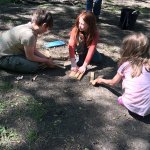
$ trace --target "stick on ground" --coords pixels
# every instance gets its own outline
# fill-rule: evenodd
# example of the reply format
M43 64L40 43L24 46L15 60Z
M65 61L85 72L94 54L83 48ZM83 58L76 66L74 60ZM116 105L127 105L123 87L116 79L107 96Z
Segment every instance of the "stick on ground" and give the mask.
M95 77L95 73L93 72L91 72L90 77L90 81L92 84L92 80L93 81Z
M69 75L69 77L71 77L75 78L76 71L75 73L75 71L71 71Z
M60 68L65 69L66 67L59 64L53 64L57 67Z
M78 72L75 74L75 78L78 78L80 74L80 72Z
M81 80L82 76L83 78L84 73L80 73L78 77L76 78L79 80Z

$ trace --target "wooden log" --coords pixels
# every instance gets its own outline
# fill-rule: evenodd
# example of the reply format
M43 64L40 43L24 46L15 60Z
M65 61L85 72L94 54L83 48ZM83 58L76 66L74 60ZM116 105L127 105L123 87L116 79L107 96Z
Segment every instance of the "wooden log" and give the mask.
M76 72L75 71L71 71L69 75L69 77L71 77L75 78Z
M80 74L80 72L78 72L75 74L75 78L78 78Z
M93 81L95 77L95 73L93 72L91 72L90 77L90 83L92 83L92 81Z
M78 77L76 78L79 80L81 80L82 76L83 78L84 73L80 73Z
M96 84L94 80L90 81L91 84L94 85Z
M97 79L91 81L92 85L94 85L95 87L96 83L95 80ZM104 76L105 75L101 75L96 78L98 79L99 78L103 78Z
M82 76L83 78L84 73L77 72L73 71L71 71L71 74L70 72L69 77L76 78L77 80L81 80Z
M53 65L59 68L64 69L66 68L66 67L59 64L55 64Z

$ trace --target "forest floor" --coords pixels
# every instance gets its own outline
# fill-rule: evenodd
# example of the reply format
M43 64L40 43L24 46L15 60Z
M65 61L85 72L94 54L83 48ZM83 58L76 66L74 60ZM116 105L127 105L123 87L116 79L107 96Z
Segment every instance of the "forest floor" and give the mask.
M142 32L150 37L150 2L147 0L132 0L128 1L118 0L104 0L102 6L100 21L96 24L100 34L100 38L96 49L103 55L103 63L99 66L95 66L89 65L86 73L80 81L73 79L68 76L70 71L70 64L67 44L69 37L69 33L75 21L76 16L85 8L85 1L73 3L67 3L65 4L61 1L54 0L49 2L41 1L37 3L11 4L0 5L0 33L14 26L30 21L32 11L39 7L46 7L52 12L54 19L54 27L51 32L41 35L38 40L38 48L45 53L45 49L43 48L44 42L56 40L63 40L67 43L65 46L47 49L47 53L56 59L60 58L59 63L65 64L65 68L49 69L43 71L36 74L19 74L0 70L0 149L5 150L15 149L16 150L150 150L150 117L144 118L140 118L131 114L123 107L117 104L117 99L122 93L120 84L113 88L105 86L92 86L89 81L91 71L94 71L96 76L102 75L106 78L112 78L117 70L117 62L119 58L119 49L123 38L127 35L134 32ZM140 12L133 30L123 30L118 27L122 7L130 7L140 11Z

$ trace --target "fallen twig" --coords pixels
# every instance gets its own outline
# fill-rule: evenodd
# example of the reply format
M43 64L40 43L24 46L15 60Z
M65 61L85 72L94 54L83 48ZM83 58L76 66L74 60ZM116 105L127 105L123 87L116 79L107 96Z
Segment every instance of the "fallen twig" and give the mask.
M33 81L35 81L38 75L37 75L33 77L32 80Z

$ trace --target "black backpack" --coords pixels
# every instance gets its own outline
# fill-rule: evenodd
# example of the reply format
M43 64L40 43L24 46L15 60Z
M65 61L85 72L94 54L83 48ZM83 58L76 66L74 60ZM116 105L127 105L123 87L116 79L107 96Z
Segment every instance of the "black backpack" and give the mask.
M122 8L121 10L121 14L119 24L120 28L125 30L128 29L130 30L134 28L137 18L139 14L139 11L135 10L136 9L126 8Z

